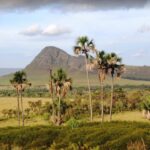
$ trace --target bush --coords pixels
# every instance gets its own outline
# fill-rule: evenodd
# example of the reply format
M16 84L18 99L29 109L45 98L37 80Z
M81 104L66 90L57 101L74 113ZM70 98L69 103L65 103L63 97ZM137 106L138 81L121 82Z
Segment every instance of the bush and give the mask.
M79 126L76 124L76 120L72 119L68 121L70 126L65 127L39 126L34 127L14 128L0 128L0 149L4 149L4 147L9 148L19 147L21 149L33 149L42 150L40 149L49 150L47 149L57 150L64 149L69 150L74 148L87 150L91 149L92 150L106 150L111 148L111 150L127 150L127 147L132 147L135 145L140 146L139 142L136 145L136 141L140 141L142 138L146 146L147 150L150 149L150 125L145 123L129 122L120 122L102 123L104 124L98 123L89 123L83 124Z
M50 118L50 114L48 113L44 113L43 116L44 120L48 121Z
M141 141L137 141L128 143L127 148L127 150L146 150L146 146L142 138Z
M78 122L75 118L71 118L67 123L67 126L73 129L74 128L78 128L79 126L79 120Z

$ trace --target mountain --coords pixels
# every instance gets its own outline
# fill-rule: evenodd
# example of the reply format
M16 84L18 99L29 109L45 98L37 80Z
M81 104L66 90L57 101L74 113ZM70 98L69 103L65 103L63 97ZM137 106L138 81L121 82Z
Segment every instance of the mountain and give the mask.
M59 67L63 68L69 72L67 73L73 74L79 72L85 72L85 67L84 58L83 56L79 56L79 57L69 55L69 54L62 50L56 47L50 46L49 47L45 47L39 54L25 69L26 70L28 74L33 74L33 72L41 74L41 73L45 73L50 69L48 68L53 67L54 69L61 68ZM150 80L150 67L148 66L140 66L142 67L136 66L126 66L126 72L123 76L123 78L137 80Z
M82 55L78 57L70 55L66 52L59 48L53 46L49 46L44 48L28 66L24 69L27 73L29 79L32 83L37 84L46 84L49 80L49 68L53 68L53 72L54 71L59 68L62 68L67 71L68 75L72 77L75 84L77 85L84 86L88 83L86 82L85 65L85 59ZM136 84L150 84L150 82L138 81L135 80L141 80L150 81L150 67L148 66L140 66L142 67L136 66L126 66L127 70L123 77L124 78L121 83L124 84L131 84L129 85ZM90 78L91 84L95 85L99 84L97 76L97 73L90 73ZM9 79L10 79L12 75L9 75L2 78L0 78L0 82L3 82L9 84ZM118 81L118 84L120 84L120 81Z
M126 66L127 70L123 77L127 79L137 80L141 80L150 81L150 66Z
M85 64L85 60L83 56L78 56L80 57L69 55L68 53L61 49L53 46L47 46L49 47L45 47L35 58L28 66L24 69L28 75L29 80L30 80L37 84L46 84L49 79L49 69L52 68L54 73L55 69L62 68L67 72L68 75L72 77L74 81L78 84L86 84L85 77ZM81 81L81 78L83 78L83 81Z
M84 58L83 56L75 57L77 56L72 56L68 54L64 51L58 48L51 46L47 47L45 47L39 54L25 69L28 73L34 72L40 71L41 72L46 71L51 67L55 68L53 69L60 68L60 67L70 72L79 71L83 71L85 67L84 64Z

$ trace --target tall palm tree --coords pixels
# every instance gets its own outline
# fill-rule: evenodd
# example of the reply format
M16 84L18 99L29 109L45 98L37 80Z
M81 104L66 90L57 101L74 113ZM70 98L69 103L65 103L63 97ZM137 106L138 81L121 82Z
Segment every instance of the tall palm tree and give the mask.
M52 77L53 79L52 72L53 74L51 67L50 69L50 76L49 87L49 91L51 95L52 105L52 121L55 122L55 113L54 100L54 90L53 85L53 81Z
M23 103L22 94L25 89L29 86L31 86L31 83L28 82L26 74L24 71L19 71L15 73L12 80L10 80L11 83L15 88L17 92L17 99L18 107L17 105L18 113L18 123L20 127L20 109L22 114L22 126L24 126L24 112ZM20 103L21 105L21 109L20 108ZM19 100L20 97L20 102Z
M23 95L22 95L24 91L26 88L31 86L31 82L30 84L27 80L25 82L25 79L21 85L20 83L20 89L19 87L20 91L19 89L20 93L21 106L22 116L22 126L24 126L24 120L25 120L24 116L24 112L23 99Z
M79 37L77 40L77 46L74 47L74 53L78 55L84 54L85 55L85 59L86 73L88 87L89 95L90 112L90 119L92 122L93 118L93 110L92 103L91 90L89 78L89 73L87 67L89 55L88 53L92 51L95 51L95 46L92 40L89 40L87 36L81 36L83 37Z
M112 53L111 53L107 55L108 68L111 76L111 94L110 109L110 122L112 119L112 108L113 104L114 90L114 81L115 77L120 77L122 73L123 75L124 71L125 68L123 64L121 64L122 60L121 58L116 55L118 54Z
M20 107L19 94L18 84L13 80L10 80L10 82L15 89L16 90L17 100L17 109L18 121L18 125L20 128Z
M98 75L100 83L101 90L100 94L101 98L101 119L103 120L101 120L103 123L104 119L104 81L108 72L108 69L107 56L105 52L106 51L99 51L101 52L96 51L96 64L98 72Z
M55 93L58 99L58 118L57 125L60 125L61 123L61 101L66 95L69 90L71 90L72 86L70 85L72 85L72 81L71 78L68 78L66 73L63 71L65 70L59 69L58 68L57 72L52 75L52 79L55 86Z

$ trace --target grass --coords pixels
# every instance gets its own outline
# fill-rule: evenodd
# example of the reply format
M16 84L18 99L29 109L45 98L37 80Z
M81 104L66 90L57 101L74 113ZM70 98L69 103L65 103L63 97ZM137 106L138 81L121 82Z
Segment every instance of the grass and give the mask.
M9 119L3 120L3 116L1 112L4 109L16 109L17 103L16 98L14 97L7 97L5 98L0 98L0 127L15 126L17 126L17 119ZM124 112L115 114L113 114L113 121L130 121L145 122L150 123L150 121L142 117L142 113L138 111L132 111L128 112ZM34 116L33 118L26 120L25 125L26 123L26 126L46 125L49 125L49 121L44 119L42 116ZM26 97L22 100L24 100L24 108L27 108L28 106L28 101L34 101L41 100L43 104L48 101L50 101L50 99L48 98L26 98ZM94 121L100 121L100 116L94 116ZM109 121L109 115L105 115L105 121ZM87 115L84 120L87 121L89 116Z
M0 97L0 117L2 115L1 112L3 109L16 109L17 107L17 98L15 97ZM48 98L27 98L25 97L23 98L24 108L27 108L28 106L28 102L30 101L34 101L32 102L36 101L41 100L43 104L44 103L50 101L50 99Z
M30 74L28 77L29 80L32 84L34 88L34 86L43 85L47 85L49 80L48 74L40 74L36 73L38 74ZM86 74L84 73L80 74L82 73L75 73L73 74L67 75L73 79L73 87L83 87L87 86ZM134 86L145 85L149 86L150 85L150 81L135 80L123 79L116 79L115 82L115 84L120 85L126 85L130 86L130 85ZM12 77L12 75L7 75L9 76L0 77L0 85L4 85L5 86L0 86L0 88L5 88L5 87L7 88L12 85L10 85L10 80ZM97 74L90 74L89 77L90 78L90 82L91 86L99 86L99 82L98 79ZM109 79L107 79L105 83L106 85L110 85L111 84L111 80Z
M14 149L17 147L21 149L34 149L39 150L43 149L48 150L61 150L82 149L87 150L91 149L100 150L126 150L129 143L134 142L132 143L138 142L142 140L144 141L144 145L146 145L147 150L150 149L150 131L149 133L150 128L149 124L145 123L131 122L113 122L109 123L107 122L102 124L97 122L93 123L80 124L78 128L62 127L44 126L28 127L20 128L14 127L4 128L0 128L0 147L1 149L5 147L5 149L11 148Z
M128 112L124 112L118 113L113 115L113 120L118 121L132 121L141 122L145 122L150 123L150 121L142 117L142 112L138 111L126 111ZM109 116L106 116L105 120L108 121L109 120Z
M15 118L9 119L4 119L2 114L1 111L5 109L16 109L17 107L17 101L16 97L1 97L0 100L0 127L15 126L19 125L18 124L17 118L16 120ZM49 122L44 120L43 117L39 116L38 117L34 117L31 119L26 120L25 122L26 126L30 126L43 125L49 125ZM28 102L30 101L34 102L33 101L41 100L43 104L46 102L50 101L50 99L48 98L25 98L27 97L23 98L24 105L24 109L27 108L28 108Z

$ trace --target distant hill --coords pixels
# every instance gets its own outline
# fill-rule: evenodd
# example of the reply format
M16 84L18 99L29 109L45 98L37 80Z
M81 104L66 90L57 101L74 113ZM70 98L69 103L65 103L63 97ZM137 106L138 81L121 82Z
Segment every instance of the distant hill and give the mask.
M60 68L60 67L65 69L69 71L70 72L79 71L83 71L85 67L84 62L84 58L83 56L75 57L77 56L72 56L67 53L61 49L51 46L47 47L45 47L37 56L25 69L28 73L33 73L33 71L37 71L39 72L44 71L44 72L48 70L51 66L53 69Z
M150 66L126 66L127 70L123 77L127 79L137 80L141 80L150 81Z
M48 82L49 78L49 68L53 68L53 70L55 70L59 68L62 68L66 70L69 75L70 76L71 76L76 84L80 85L84 85L86 84L85 67L85 61L83 56L79 56L79 57L69 55L68 53L61 49L53 46L48 46L43 49L28 66L24 69L27 73L28 74L28 78L33 82L37 84L45 84ZM138 67L140 66L126 66L127 70L125 74L124 73L123 78L133 80L141 80L150 81L150 67L148 66ZM91 82L97 85L98 84L99 84L96 73L90 73ZM3 78L5 82L6 83L7 83L8 77L10 78L10 76L5 76ZM123 84L131 84L133 83L127 80L126 81L125 79ZM145 82L141 81L140 84L144 83ZM138 81L134 81L134 85L136 82ZM2 77L1 79L0 77L0 82L2 79Z
M48 68L53 67L54 69L62 67L63 68L69 72L71 74L79 72L85 72L85 63L84 58L83 56L75 57L77 56L72 56L67 53L61 49L57 48L58 47L48 46L50 47L45 47L41 52L25 69L28 73L29 74L33 74L33 72L40 73L38 74L45 73L50 69ZM137 80L150 80L150 67L148 66L140 66L142 67L136 66L126 66L127 71L126 72L123 76L123 78Z
M19 70L21 70L21 68L0 68L0 76L3 76L8 74L13 73Z

